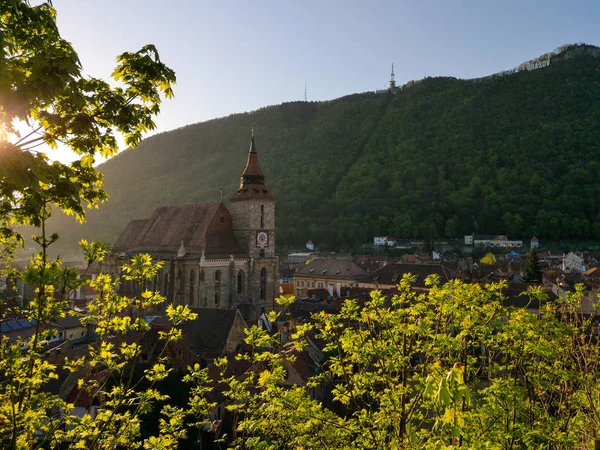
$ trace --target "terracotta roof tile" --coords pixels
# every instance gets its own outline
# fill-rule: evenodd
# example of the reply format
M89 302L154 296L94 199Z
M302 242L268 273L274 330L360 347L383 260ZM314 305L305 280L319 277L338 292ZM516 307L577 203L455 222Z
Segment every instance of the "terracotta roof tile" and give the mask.
M393 263L383 267L372 274L372 282L382 285L397 285L402 279L403 275L410 273L417 278L412 286L421 288L425 287L425 280L429 275L436 274L440 276L442 284L447 282L450 278L447 270L441 264L413 264Z
M333 259L314 259L308 264L304 265L296 271L295 276L298 276L339 279L365 279L369 274L362 268L350 260L344 259Z
M231 216L224 204L219 202L199 203L165 206L157 208L149 219L132 221L125 229L113 247L113 251L118 252L124 251L165 252L177 253L183 241L187 254L198 255L204 250L207 256L247 255L233 235Z

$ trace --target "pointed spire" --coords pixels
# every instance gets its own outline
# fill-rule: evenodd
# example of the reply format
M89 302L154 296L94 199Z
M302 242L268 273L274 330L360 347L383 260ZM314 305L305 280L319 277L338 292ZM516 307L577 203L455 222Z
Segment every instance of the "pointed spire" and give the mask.
M264 184L264 175L259 165L254 134L254 126L252 126L251 133L251 142L246 166L240 177L240 186L238 190L232 198L232 201L242 200L243 199L259 197L272 200L273 198Z
M264 175L258 163L258 158L256 148L254 133L254 126L252 126L251 137L251 141L247 163L245 168L242 174L242 184L264 184Z
M177 256L179 258L181 258L185 256L186 254L185 245L184 247L184 242L182 239L181 244L181 245L178 251Z
M396 87L395 77L394 68L394 64L392 63L391 77L390 82L390 90L394 90Z
M252 125L251 132L251 143L249 153L256 153L256 147L254 135L254 125Z

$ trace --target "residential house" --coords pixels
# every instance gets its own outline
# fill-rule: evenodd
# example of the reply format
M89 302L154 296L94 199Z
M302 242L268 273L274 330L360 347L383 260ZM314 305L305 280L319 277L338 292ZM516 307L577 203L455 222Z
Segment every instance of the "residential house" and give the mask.
M298 298L311 296L309 294L309 290L326 290L330 297L342 297L353 287L358 287L360 281L368 277L368 272L349 259L326 258L328 259L315 259L303 266L294 274L295 294Z
M563 272L584 272L589 268L585 265L583 256L579 254L572 252L567 253L569 254L563 255L562 262L562 268Z
M311 253L309 252L293 252L295 253L290 253L287 258L287 261L291 263L304 263L310 259L311 257Z
M505 235L465 235L464 240L465 245L478 247L477 246L488 248L521 248L523 244L522 240L511 240Z
M429 288L424 281L431 275L438 275L442 284L450 280L450 271L440 264L417 264L391 263L370 274L369 278L360 283L359 287L363 288L395 291L398 285L401 281L404 275L410 274L416 279L412 285L414 290L421 292L427 292Z
M395 237L389 236L377 236L376 238L375 236L373 242L374 246L394 246L396 245L396 241Z

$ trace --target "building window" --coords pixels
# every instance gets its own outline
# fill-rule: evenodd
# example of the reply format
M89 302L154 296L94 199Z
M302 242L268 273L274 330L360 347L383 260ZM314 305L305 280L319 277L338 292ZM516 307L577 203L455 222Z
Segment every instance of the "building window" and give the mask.
M215 301L215 305L216 307L220 306L220 290L221 276L221 272L222 271L218 270L215 273L215 282L214 287L215 285L215 298L214 296Z
M264 205L261 205L260 225L260 228L263 229L264 227Z
M184 275L181 269L182 268L179 268L177 277L179 282L178 285L179 285L178 287L180 292L184 292Z
M266 268L262 268L261 272L260 273L260 298L261 300L265 300L266 298L267 282L267 273Z
M169 279L169 275L167 274L165 274L164 279L164 295L167 296L168 296Z
M238 273L237 278L237 293L239 294L243 294L244 290L244 284L245 278L244 273L241 269Z
M263 257L265 256L265 252L264 249L261 249L259 252L259 257Z
M191 270L190 275L190 289L189 304L194 306L195 302L195 278L196 278L194 270Z
M220 223L223 224L224 224L225 220L225 218L226 217L222 216L220 218Z

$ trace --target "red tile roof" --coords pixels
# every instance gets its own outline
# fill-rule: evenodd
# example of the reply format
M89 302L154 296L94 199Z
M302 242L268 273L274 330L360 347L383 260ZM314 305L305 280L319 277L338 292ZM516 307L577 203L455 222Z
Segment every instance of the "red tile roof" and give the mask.
M223 203L217 202L210 203L198 203L166 206L157 208L149 219L141 220L135 220L129 223L113 247L114 252L128 251L161 252L167 252L178 253L182 240L187 254L199 255L204 249L206 256L245 256L246 254L233 235L231 215Z

